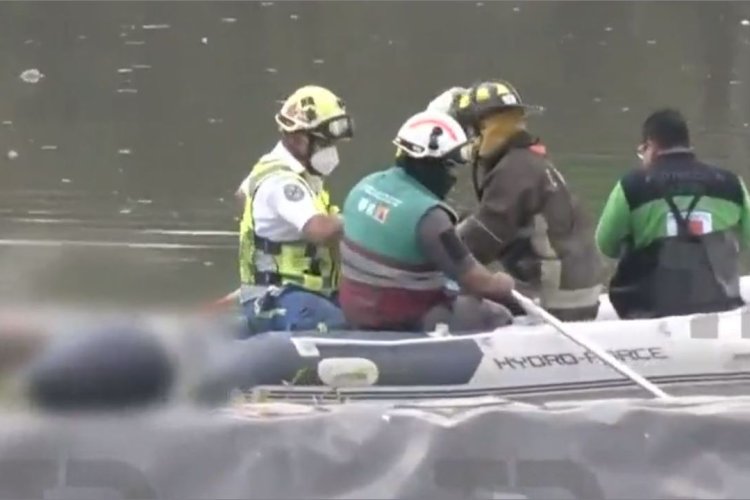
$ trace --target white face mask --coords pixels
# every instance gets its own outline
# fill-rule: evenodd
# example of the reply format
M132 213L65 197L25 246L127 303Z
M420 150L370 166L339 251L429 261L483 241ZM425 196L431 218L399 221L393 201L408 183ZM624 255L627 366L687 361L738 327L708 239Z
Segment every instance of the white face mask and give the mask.
M337 166L339 162L339 158L337 148L336 146L330 146L314 152L310 159L310 164L314 170L324 176L330 175Z

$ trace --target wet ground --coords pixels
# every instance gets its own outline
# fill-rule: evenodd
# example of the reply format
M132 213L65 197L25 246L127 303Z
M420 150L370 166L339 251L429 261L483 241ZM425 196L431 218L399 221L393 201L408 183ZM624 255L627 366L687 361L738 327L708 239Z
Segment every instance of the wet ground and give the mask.
M749 155L750 4L715 2L129 2L10 2L0 4L0 291L2 300L126 300L138 302L193 301L225 293L236 284L236 205L231 195L254 161L275 141L272 117L279 100L299 85L313 82L329 86L344 97L357 123L356 139L342 149L342 164L331 181L334 195L341 202L348 188L364 174L388 164L394 151L390 141L400 122L446 87L494 77L511 79L528 102L545 106L547 112L530 124L545 140L559 166L594 217L616 177L633 164L640 123L649 111L663 105L679 106L690 119L695 142L703 156L746 174ZM455 195L459 204L471 207L468 176Z

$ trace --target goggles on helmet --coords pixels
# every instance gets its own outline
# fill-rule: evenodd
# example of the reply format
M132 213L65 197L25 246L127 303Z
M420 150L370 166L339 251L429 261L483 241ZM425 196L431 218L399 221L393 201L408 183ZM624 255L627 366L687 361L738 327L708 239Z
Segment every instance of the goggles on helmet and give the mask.
M347 115L335 117L322 123L310 131L311 134L327 142L352 138L354 133L354 127L353 120Z
M397 147L403 150L410 156L417 158L434 158L440 160L450 167L456 167L472 163L476 159L477 144L477 140L470 140L439 157L432 156L428 153L427 149L419 145L415 144L398 136L393 142Z

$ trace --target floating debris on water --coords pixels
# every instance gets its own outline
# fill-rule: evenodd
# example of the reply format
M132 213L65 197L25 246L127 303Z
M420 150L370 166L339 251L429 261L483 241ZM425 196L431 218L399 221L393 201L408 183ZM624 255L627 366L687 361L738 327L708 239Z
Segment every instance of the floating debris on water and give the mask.
M206 44L208 43L208 38L206 37L202 37L201 39L201 43Z
M87 39L87 36L85 35L78 35L77 38L79 40L83 40Z
M387 42L390 47L391 44L392 46L394 42L393 41L393 40L388 40L388 42Z
M221 17L221 22L226 23L235 23L237 20L237 18L231 17L223 17L222 19Z
M324 59L314 59L313 62L315 64L324 64Z
M262 2L261 5L263 7L268 7L273 5L275 3L273 2L268 1L266 2Z
M750 26L750 20L748 19L744 19L739 23L743 26Z
M224 203L225 202L225 198L221 197L219 199L218 197L218 201L221 203Z
M13 124L14 123L10 120L6 120L2 122L2 126L3 125L9 126Z
M127 40L129 41L125 41L125 45L144 45L145 43L145 41L139 40Z
M11 160L18 158L19 155L17 151L11 149L6 153L6 157Z
M730 80L729 84L732 85L739 85L743 82L740 80Z
M138 89L132 88L119 88L121 89L117 89L117 93L134 93L132 94L138 93Z
M118 154L123 155L130 155L132 152L132 150L128 148L122 148L118 150Z
M647 40L647 44L650 45L656 45L657 41L652 39L653 40Z
M204 266L209 267L213 266L215 264L211 261L204 261L203 264Z
M594 97L593 100L593 102L597 103L601 103L602 102L602 98L600 97Z
M609 26L605 27L604 31L607 32L612 32L613 30L613 28Z
M26 45L31 44L35 42L36 41L32 39L28 39L24 41L25 46Z
M133 211L132 210L131 208L124 208L118 211L120 212L118 213L123 214L129 214Z
M68 184L72 182L71 179L67 178L62 178L61 180L61 184L62 183Z
M22 72L19 77L23 82L34 84L39 82L45 75L35 68L31 68L33 69L28 69Z
M621 110L623 112L629 112L630 110L630 108L628 107L622 107Z
M170 24L149 24L145 25L142 25L142 29L147 30L153 30L166 29L170 28Z
M513 12L520 12L521 8L520 10L520 7L514 7L513 10Z
M223 119L221 118L214 118L210 117L212 118L208 118L208 123L211 124L223 123Z
M292 14L288 17L291 17L289 18L293 20L297 20L299 19L299 15L297 14Z
M118 68L117 71L119 73L130 73L134 70L131 68Z
M42 150L57 150L59 146L55 145L43 145L39 148Z
M151 65L145 64L133 64L131 67L134 69L151 69L152 67Z
M152 200L148 199L139 199L135 201L140 204L145 204L145 205L153 203L152 202Z
M482 2L476 2L476 4L474 4L478 7L480 7L484 6L484 3Z
M266 72L271 73L276 73L279 71L275 68L274 68L268 67L270 68L266 68Z

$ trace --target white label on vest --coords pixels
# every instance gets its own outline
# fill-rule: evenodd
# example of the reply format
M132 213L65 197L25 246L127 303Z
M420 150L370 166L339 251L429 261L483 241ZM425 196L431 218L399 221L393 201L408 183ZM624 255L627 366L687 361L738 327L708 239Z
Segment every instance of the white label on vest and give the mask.
M700 211L694 211L690 216L688 223L688 227L691 234L696 235L700 235L710 233L713 231L712 222L712 215L710 212ZM673 236L677 235L677 223L672 213L668 213L666 222L667 226L667 236ZM683 217L687 216L687 212L680 212Z
M386 205L382 203L372 201L365 197L364 197L359 200L357 208L359 212L362 212L381 223L384 223L388 216L390 208Z
M376 205L374 202L365 197L364 197L359 200L358 207L358 211L366 214L372 216L374 212Z

